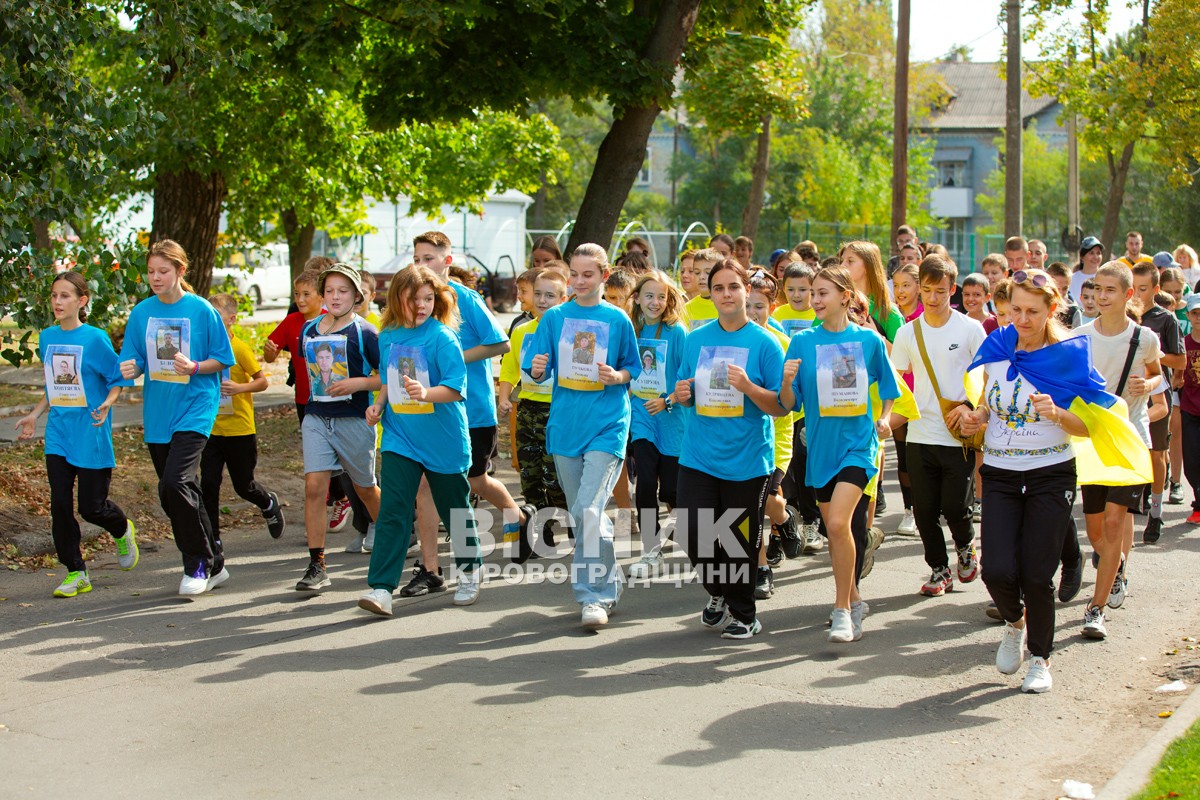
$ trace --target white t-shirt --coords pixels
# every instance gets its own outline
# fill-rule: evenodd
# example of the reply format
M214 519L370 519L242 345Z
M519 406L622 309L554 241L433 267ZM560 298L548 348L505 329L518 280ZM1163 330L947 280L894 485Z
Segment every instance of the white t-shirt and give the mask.
M986 380L983 399L990 411L983 450L985 465L1009 470L1024 471L1053 465L1075 458L1070 436L1056 423L1042 419L1033 407L1031 396L1039 391L1019 373L1014 381L1008 380L1009 360L985 364Z
M1081 270L1073 273L1071 277L1071 281L1069 291L1071 298L1077 302L1080 302L1080 295L1083 284L1089 279L1094 278L1096 273L1087 274Z
M1128 319L1122 332L1114 336L1102 336L1096 329L1098 320L1071 331L1071 336L1089 336L1092 341L1092 362L1094 367L1106 379L1106 390L1115 394L1123 372L1134 330L1140 327L1141 332L1137 351L1130 368L1129 377L1146 376L1146 365L1157 362L1162 356L1158 338L1151 329L1137 325ZM1129 420L1149 448L1151 442L1148 429L1149 423L1147 413L1148 395L1131 396L1127 382L1122 397L1129 408Z
M919 319L928 356L935 373L943 399L960 401L965 400L964 374L986 336L981 323L960 313L951 312L949 320L941 326L936 328L927 323L923 315ZM905 324L897 333L891 354L892 363L902 372L912 370L914 379L914 396L921 414L920 418L909 422L907 440L922 444L956 447L962 446L946 428L938 399L921 357L914 329L917 320Z

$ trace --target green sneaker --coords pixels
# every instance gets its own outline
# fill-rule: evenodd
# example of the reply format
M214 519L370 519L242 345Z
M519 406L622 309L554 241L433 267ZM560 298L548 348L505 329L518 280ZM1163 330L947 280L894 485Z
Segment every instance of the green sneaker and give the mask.
M53 593L55 597L69 598L93 590L87 571L71 571Z
M136 539L136 532L133 520L128 519L126 533L121 537L115 539L119 567L126 571L131 570L138 565L140 555Z

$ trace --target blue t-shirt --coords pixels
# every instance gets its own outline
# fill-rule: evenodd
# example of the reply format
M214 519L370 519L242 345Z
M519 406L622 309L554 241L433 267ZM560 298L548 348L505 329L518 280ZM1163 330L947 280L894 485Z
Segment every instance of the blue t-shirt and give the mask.
M639 357L642 371L637 380L631 383L631 440L645 439L653 443L660 454L679 457L684 430L684 418L691 410L681 405L675 405L670 412L664 411L652 416L645 410L645 403L648 399L665 397L674 391L682 358L687 331L683 324L657 326L646 325L637 340Z
M624 459L630 425L630 409L627 385L604 385L598 381L597 365L604 362L614 370L626 369L633 379L641 374L634 328L627 315L604 300L595 306L581 307L573 300L547 310L522 360L522 369L529 372L535 355L549 354L547 372L556 380L547 428L547 453L577 458L589 451L601 451Z
M377 330L368 322L356 314L351 322L336 330L322 333L319 325L325 313L304 324L300 336L300 346L304 356L304 365L309 374L310 396L304 413L327 418L344 417L363 417L371 400L371 393L365 390L342 396L328 395L328 388L341 379L367 377L379 369L380 351Z
M387 387L387 403L383 420L382 449L416 461L432 472L444 474L461 474L467 471L471 460L465 400L448 403L418 403L407 399L400 376L409 375L427 388L445 386L465 395L468 380L466 367L458 339L451 330L435 319L429 318L416 328L395 327L385 328L379 337L383 378Z
M463 353L476 346L498 344L509 341L485 306L479 293L453 280L448 283L457 295L461 325L457 332ZM491 358L487 358L467 364L466 410L469 428L493 427L497 425L495 390L493 383Z
M133 359L144 372L143 406L144 438L147 443L166 444L176 432L196 432L209 437L216 417L219 403L220 373L178 376L171 366L175 353L181 352L193 361L215 360L230 368L235 362L228 334L216 310L206 300L186 292L177 302L168 305L154 295L138 303L130 314L120 356L121 361Z
M692 388L693 408L688 417L679 464L725 480L742 481L769 475L774 469L774 418L764 412L748 397L730 386L727 367L734 364L744 369L750 382L777 393L781 381L783 360L779 342L772 333L750 321L736 331L726 331L718 320L694 330L686 338L679 379L695 378Z
M44 453L63 456L71 465L83 469L112 469L115 465L112 437L112 414L108 413L102 425L94 427L91 412L101 404L113 386L132 386L134 381L122 379L117 355L106 332L91 325L84 324L67 332L56 326L42 330L39 339L39 357L45 366L47 399L51 403L44 434Z
M872 331L849 322L845 330L834 333L821 326L802 331L791 339L784 360L800 358L801 363L792 387L797 399L793 410L803 410L806 418L807 458L806 484L818 488L826 486L843 467L862 466L869 478L876 473L879 442L874 427L880 411L874 407L869 392L870 385L877 382L880 400L897 399L900 393L883 338Z

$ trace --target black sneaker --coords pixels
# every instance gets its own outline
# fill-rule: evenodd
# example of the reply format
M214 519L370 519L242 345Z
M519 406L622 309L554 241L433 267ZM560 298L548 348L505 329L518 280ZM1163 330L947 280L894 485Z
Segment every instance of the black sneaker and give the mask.
M543 526L541 535L543 543L546 549L553 550L556 548L556 540L553 530L554 522L552 519Z
M1163 522L1161 517L1155 517L1151 516L1148 520L1142 539L1144 544L1151 544L1155 543L1160 539Z
M881 491L877 493L875 510L877 515L885 513L887 508L885 496Z
M778 526L780 543L784 554L788 559L796 559L801 553L803 545L803 540L799 533L798 513L789 505L786 509L787 517L785 522Z
M1067 603L1074 599L1080 590L1081 586L1083 569L1082 562L1070 568L1063 564L1058 590L1058 597L1060 602Z
M773 575L770 566L763 567L759 566L757 570L757 577L754 595L756 599L769 599L773 594Z
M783 551L779 536L773 534L769 536L766 554L766 558L769 565L776 566L780 564L783 559ZM772 530L775 530L775 526L772 526Z
M407 585L400 590L400 596L405 597L414 597L436 592L446 591L445 581L441 576L440 568L436 575L429 571L418 562L413 571L414 576Z
M524 564L529 558L537 556L533 551L533 532L534 518L536 514L536 508L528 504L520 506L520 511L525 517L525 522L521 524L518 541L511 557L511 561L516 564Z
M285 528L285 521L281 504L275 492L268 492L271 499L271 506L261 512L267 521L269 534L272 538L277 539L281 537Z
M303 578L296 584L295 589L298 591L316 591L331 585L331 583L324 563L319 561L310 561Z

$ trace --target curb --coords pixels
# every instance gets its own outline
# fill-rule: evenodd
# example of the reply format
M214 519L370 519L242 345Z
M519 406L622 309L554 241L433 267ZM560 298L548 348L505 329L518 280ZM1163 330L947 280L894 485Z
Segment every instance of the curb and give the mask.
M1192 685L1189 695L1159 730L1150 739L1104 786L1097 795L1097 800L1124 800L1140 791L1149 782L1151 774L1170 744L1185 733L1200 716L1200 691Z

